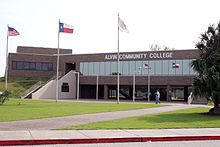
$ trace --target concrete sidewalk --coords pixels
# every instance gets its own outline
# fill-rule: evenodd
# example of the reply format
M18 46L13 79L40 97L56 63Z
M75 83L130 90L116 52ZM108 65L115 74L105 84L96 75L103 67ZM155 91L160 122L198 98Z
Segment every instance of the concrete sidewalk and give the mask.
M220 140L220 128L207 128L203 129L144 129L126 130L128 129L122 130L42 130L20 131L0 131L0 146L17 145L31 145L60 144L58 145L65 144L73 144L104 143L108 143L131 142L136 142L167 141L181 141L204 140Z
M84 124L94 122L112 120L121 118L130 117L141 115L157 113L170 111L183 109L195 107L199 107L198 106L188 105L174 105L170 106L158 107L150 108L133 110L121 111L108 112L89 114L77 115L60 117L48 118L36 119L28 120L24 120L5 122L0 122L0 131L8 131L10 130L14 131L19 130L47 130L54 129L76 125Z
M72 138L112 138L133 137L158 137L179 136L201 136L216 135L220 135L220 128L195 128L191 129L192 128L188 129L127 129L107 130L35 130L15 131L0 131L0 140L9 139L49 139L47 138L53 139L57 138L61 139Z

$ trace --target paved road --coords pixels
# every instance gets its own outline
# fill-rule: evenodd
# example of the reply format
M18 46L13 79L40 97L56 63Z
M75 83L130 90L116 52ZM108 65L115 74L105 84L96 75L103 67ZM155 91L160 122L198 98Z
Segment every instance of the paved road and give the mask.
M157 113L170 111L188 108L196 107L197 106L189 105L173 105L171 106L161 107L133 110L123 111L107 112L91 114L78 115L70 116L59 117L49 118L37 119L29 120L25 120L6 122L0 122L0 131L4 131L11 130L15 131L18 130L46 130L60 128L75 125L85 124L88 123L100 121L104 121L116 119L141 115Z

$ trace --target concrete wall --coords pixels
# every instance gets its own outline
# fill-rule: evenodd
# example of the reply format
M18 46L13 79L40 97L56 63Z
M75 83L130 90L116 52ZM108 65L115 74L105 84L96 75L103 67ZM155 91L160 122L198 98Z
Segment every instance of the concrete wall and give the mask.
M76 74L72 71L71 71L68 73L60 79L58 80L59 86L59 99L65 98L75 99L76 97L77 82L76 81ZM32 99L40 99L51 98L55 99L56 97L56 80L53 80L49 82L37 91L34 93L32 93ZM69 87L69 92L61 92L62 84L64 83L68 83Z
M191 86L192 84L193 76L151 76L150 79L150 84L153 85L160 86L158 85L165 86L169 85L174 86ZM99 84L102 85L117 85L117 76L99 76ZM96 85L96 76L81 76L80 79L80 85ZM120 76L120 85L133 85L133 76ZM146 76L136 76L135 79L136 85L147 85L148 81L148 77Z

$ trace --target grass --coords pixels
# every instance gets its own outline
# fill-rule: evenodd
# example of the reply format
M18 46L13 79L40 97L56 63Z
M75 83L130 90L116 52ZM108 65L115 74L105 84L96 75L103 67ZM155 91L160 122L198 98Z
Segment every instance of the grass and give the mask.
M179 128L201 128L220 127L220 116L213 116L201 114L200 113L208 112L209 108L189 108L191 109L186 109L167 112L148 115L118 119L110 121L107 121L92 123L82 125L74 126L63 128L61 129L158 129Z
M6 104L0 105L0 122L6 121L21 120L32 119L43 118L52 117L65 116L72 115L85 114L92 113L105 112L116 111L127 110L136 109L149 108L154 107L167 106L167 105L145 104L133 104L123 103L119 104L113 103L94 103L72 102L63 102L59 101L56 105L56 101L34 100L10 100L5 103Z
M20 97L20 93L24 92L26 90L39 81L46 81L49 79L47 78L24 78L18 77L20 78L16 77L8 77L7 88L11 93L9 96L11 98L18 98ZM5 89L5 77L1 77L0 80L0 91L4 91Z

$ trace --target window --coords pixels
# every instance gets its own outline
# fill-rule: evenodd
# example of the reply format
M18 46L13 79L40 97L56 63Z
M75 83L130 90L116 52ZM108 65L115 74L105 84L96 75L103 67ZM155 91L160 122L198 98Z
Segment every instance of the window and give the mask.
M40 70L48 71L52 71L53 69L53 65L52 63L48 63L34 62L28 62L16 61L12 61L12 69L15 70L35 70L42 71Z
M36 63L36 70L41 70L41 63Z
M63 83L62 85L61 92L69 92L69 87L68 83Z
M30 69L29 62L24 62L23 65L23 69L27 69L28 71L29 67Z
M83 73L86 75L88 75L88 63L86 62L84 63L83 64Z
M121 73L125 75L128 75L129 73L129 62L127 61L123 61L123 63L122 61L123 65L121 69L122 69Z
M99 74L99 62L94 62L94 74L97 74L95 75Z
M94 71L93 64L95 62L89 62L88 65L88 74L90 75L94 75Z
M134 61L120 61L120 73L124 75L133 75L134 73L137 75L147 75L149 71L150 76L151 75L156 75L160 76L161 75L165 76L170 75L170 76L189 75L196 75L196 72L191 68L190 64L193 59L186 59L182 60L154 60ZM117 63L116 61L110 61L108 62L81 62L80 65L80 72L84 74L85 75L92 75L96 74L103 75L112 75L112 73L116 73L118 72ZM173 68L173 63L175 64L179 64L179 68ZM145 64L147 64L153 69L145 69ZM36 69L37 67L37 62L36 64ZM12 65L15 66L19 66L17 65Z
M12 64L12 68L13 70L17 69L17 64L16 63L18 62L13 61Z
M99 71L100 75L105 75L105 62L100 62L100 73Z
M117 73L118 71L118 67L117 62L111 62L111 75L113 73ZM121 68L119 72L120 74L121 72ZM120 65L119 64L119 66L120 66Z
M155 73L155 61L149 61L149 65L151 68L150 70L149 68L149 73L150 75L154 75Z
M80 63L80 73L84 74L82 73L84 73L83 69L84 63Z
M135 61L129 61L129 75L137 74L137 73L135 69Z
M158 60L156 61L155 62L155 74L157 75L161 75L162 73L162 60Z
M32 62L29 64L30 71L31 70L36 70L36 63Z
M42 69L43 71L47 71L48 69L48 63L42 63Z
M110 62L106 62L105 69L106 72L105 75L111 75L112 74L111 71L111 65L110 67L111 63Z
M189 60L183 60L183 75L189 75L190 65Z
M48 63L48 70L51 71L52 71L53 67L52 63Z
M23 68L23 62L17 62L17 68L15 69L22 70Z
M176 62L176 60L169 60L169 65L168 63L169 71L169 75L175 75L176 72L176 68L173 68L173 64L177 63Z
M141 61L136 61L136 71L138 74L142 74L143 72L143 62Z
M183 67L182 60L176 60L176 62L174 63L179 64L179 68L176 68L176 75L182 75L183 73Z
M163 70L163 75L168 75L169 73L169 68L168 64L169 66L169 61L167 60L163 60L162 66Z
M143 67L142 74L144 75L148 75L151 69L145 69L145 64L148 64L149 66L149 61L145 61L144 60L143 65L142 69Z

